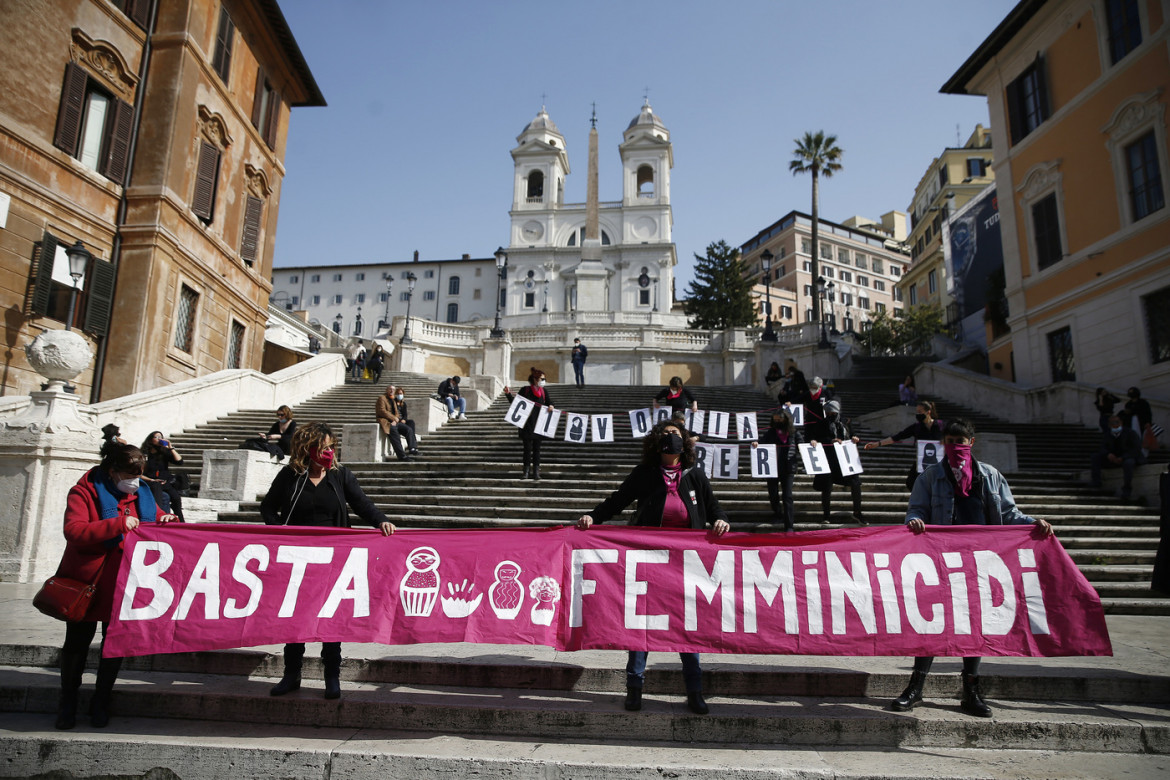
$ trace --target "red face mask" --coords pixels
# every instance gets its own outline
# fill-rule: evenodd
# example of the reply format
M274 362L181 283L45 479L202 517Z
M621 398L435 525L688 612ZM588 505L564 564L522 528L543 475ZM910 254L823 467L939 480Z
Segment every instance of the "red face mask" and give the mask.
M310 449L309 455L312 462L327 470L332 466L335 458L335 453L332 447L323 450L319 450L315 448Z

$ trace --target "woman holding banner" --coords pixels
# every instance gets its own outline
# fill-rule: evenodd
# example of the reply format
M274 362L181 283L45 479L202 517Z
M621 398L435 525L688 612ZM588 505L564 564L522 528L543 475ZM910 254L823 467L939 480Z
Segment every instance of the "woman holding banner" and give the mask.
M324 423L312 422L298 429L293 437L289 464L278 473L261 504L261 515L266 524L275 525L349 527L347 504L362 519L388 536L397 529L363 492L353 474L336 461L332 431ZM270 690L271 695L280 696L300 688L305 643L289 643L284 646L284 674L279 683ZM340 698L341 642L325 642L322 647L326 699Z
M64 520L65 551L55 576L96 585L96 592L81 620L67 622L65 640L60 655L61 695L55 728L70 729L75 726L78 692L86 666L89 646L95 634L98 620L102 622L103 640L112 615L114 591L123 553L124 535L134 532L141 522L169 522L180 520L158 507L149 486L140 482L146 460L138 447L112 442L104 449L105 455L100 465L87 472L69 491ZM91 726L103 729L109 723L109 704L113 687L123 659L102 657L97 668L96 689L90 705Z
M937 414L935 404L929 401L919 401L916 406L916 422L897 433L883 439L869 442L864 447L865 451L912 439L916 443L920 441L941 441L944 422L936 418ZM909 469L906 479L906 490L912 490L919 473L917 456Z
M670 379L668 387L661 390L655 397L653 401L653 408L657 409L662 405L669 405L673 411L684 411L688 408L694 411L698 410L697 402L690 390L685 387L682 377L676 376Z
M791 413L784 409L773 411L771 418L771 427L764 431L759 442L752 441L751 445L754 449L760 443L776 446L777 477L767 479L767 486L771 508L776 523L783 522L785 532L792 532L794 528L794 507L793 484L800 457L798 445L803 443L803 436L795 427ZM783 505L781 505L781 486L783 497Z
M956 419L946 424L943 437L945 456L943 461L928 468L915 482L906 516L906 525L915 534L925 533L927 525L1010 525L1035 524L1045 537L1054 535L1052 527L1047 521L1026 516L1017 508L1008 483L996 468L974 460L972 453L976 431L968 420ZM982 697L978 679L979 657L963 657L961 709L968 714L980 717L990 717L992 712ZM909 685L891 704L891 709L901 712L908 711L922 701L924 683L933 663L933 657L917 657L915 661Z
M658 423L644 439L642 463L636 466L618 489L588 514L582 515L577 522L578 529L587 530L594 523L605 523L636 500L638 505L629 525L658 529L704 529L710 519L714 534L721 537L729 528L727 516L720 506L702 469L696 467L693 443L675 422L668 420ZM701 671L698 653L680 653L689 709L696 714L707 714L709 710L701 691ZM645 669L648 653L644 651L629 651L627 667L627 691L625 710L640 711Z
M523 444L523 478L527 479L531 475L532 480L540 480L540 452L544 437L534 431L543 405L554 408L546 386L545 373L537 368L531 367L527 385L516 393L536 405L519 431L519 437ZM515 397L507 386L503 389L510 403Z

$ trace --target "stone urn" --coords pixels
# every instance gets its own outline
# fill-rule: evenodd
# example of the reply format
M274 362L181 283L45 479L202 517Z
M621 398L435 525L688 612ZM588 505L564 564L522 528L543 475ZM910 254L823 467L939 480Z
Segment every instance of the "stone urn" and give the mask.
M93 359L94 355L87 341L79 333L69 330L45 330L25 347L27 359L32 368L49 380L43 389L47 391L65 391L66 385L86 368Z

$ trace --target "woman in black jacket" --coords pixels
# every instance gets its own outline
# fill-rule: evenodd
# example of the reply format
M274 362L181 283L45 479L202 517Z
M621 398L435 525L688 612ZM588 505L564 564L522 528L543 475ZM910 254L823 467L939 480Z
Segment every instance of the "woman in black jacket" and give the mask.
M290 463L279 471L261 504L261 515L267 525L283 525L349 527L347 504L362 519L388 536L395 531L395 527L362 491L353 473L336 462L332 431L326 424L313 422L299 428L293 437ZM305 650L305 643L289 643L284 646L284 672L282 680L269 691L274 696L283 695L300 688L302 660ZM326 642L322 648L326 699L340 698L339 678L341 659L341 642Z
M279 462L283 460L290 452L292 440L297 428L291 409L286 405L282 405L277 410L277 420L266 433L254 438L248 439L240 445L240 449L249 449L263 452L267 452Z
M176 515L180 520L184 520L182 509L182 496L178 489L176 478L170 472L170 465L182 463L182 457L165 438L161 431L152 431L144 441L141 450L145 459L145 466L142 477L152 484L152 491L156 485L158 490L166 498L161 508Z
M867 523L862 514L861 493L861 480L858 474L845 475L838 461L835 449L830 445L850 441L857 445L859 438L851 435L848 425L840 417L840 402L833 400L825 404L825 418L822 424L813 429L817 432L810 432L810 437L820 437L831 472L827 474L816 474L813 478L813 488L821 493L822 515L822 523L830 523L831 492L834 484L850 487L853 509L853 520L862 525ZM817 438L810 438L810 444L818 444Z
M714 534L720 536L730 528L726 514L721 508L702 469L696 468L693 444L675 422L669 420L658 423L644 439L642 463L636 466L618 489L589 513L578 518L577 527L585 531L594 523L604 523L623 511L630 503L637 501L637 508L629 525L661 529L704 529L710 520ZM707 714L709 710L701 691L701 671L698 653L680 653L687 693L688 709L697 714ZM627 693L624 708L631 711L640 710L645 667L648 653L644 651L629 651L627 667Z
M542 406L554 407L546 387L545 373L538 368L532 367L528 379L528 385L520 389L517 394L535 404L534 408L525 423L524 427L519 430L519 437L523 443L523 479L529 478L530 470L532 480L540 480L540 450L545 437L535 432L535 430ZM514 397L509 387L503 389L510 403Z
M776 449L778 477L766 480L771 508L776 522L783 522L786 532L794 531L794 507L793 484L800 460L798 445L804 442L800 431L796 430L791 414L783 408L772 412L771 425L762 435L759 443L776 445ZM781 486L783 494L783 507L781 507ZM752 442L753 449L757 446L757 442Z
M916 422L897 433L882 440L868 442L863 449L868 450L911 439L916 443L920 441L932 441L941 442L944 428L944 422L938 419L935 404L929 401L919 401L916 406ZM906 488L912 491L919 474L916 456L906 477Z

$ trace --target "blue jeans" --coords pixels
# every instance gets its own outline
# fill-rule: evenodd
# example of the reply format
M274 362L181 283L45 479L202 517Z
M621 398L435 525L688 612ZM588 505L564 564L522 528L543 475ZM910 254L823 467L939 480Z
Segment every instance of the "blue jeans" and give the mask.
M446 396L443 400L447 407L449 415L464 414L466 406L466 400L461 397Z
M700 692L702 688L702 676L699 657L699 653L678 653L683 667L683 674L687 693ZM647 651L629 651L627 667L627 687L641 690L643 686L645 669L648 655Z
M574 362L572 363L574 371L576 384L582 387L585 383L584 370L584 362Z

